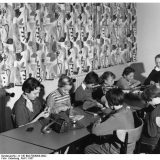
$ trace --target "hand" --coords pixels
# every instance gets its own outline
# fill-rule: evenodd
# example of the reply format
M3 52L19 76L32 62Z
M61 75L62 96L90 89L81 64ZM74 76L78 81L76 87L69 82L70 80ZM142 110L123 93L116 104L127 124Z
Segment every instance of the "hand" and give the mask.
M129 87L131 84L128 80L126 83Z
M62 111L65 111L71 107L69 106L58 106L60 107L53 108L53 112L51 113L56 113L57 114Z
M48 111L44 111L40 113L40 117L44 117L45 118L49 117L49 112Z
M160 104L160 98L158 97L154 98L153 97L152 101L149 102L149 104L150 104L154 107L156 107L157 104Z
M97 126L97 125L101 123L101 118L97 120L96 120L93 125L93 128Z
M108 108L110 108L108 104L108 101L105 102L105 107Z
M154 85L156 83L154 81L150 81L150 85Z
M44 110L44 111L49 112L50 112L50 107L48 106L46 106Z
M97 107L103 108L103 105L101 103L97 102L96 103Z
M132 89L136 87L133 85L130 86L131 90Z

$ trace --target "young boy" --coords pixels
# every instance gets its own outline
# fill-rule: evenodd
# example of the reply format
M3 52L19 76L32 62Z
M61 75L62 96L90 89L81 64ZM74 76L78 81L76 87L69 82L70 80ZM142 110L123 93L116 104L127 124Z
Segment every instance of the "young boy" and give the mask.
M107 91L108 91L112 88L114 87L114 82L116 77L115 74L109 71L107 71L103 73L100 77L100 82L99 82L101 86L102 87L100 87L94 92L93 93L93 98L96 99L101 103L105 105L106 101L105 95Z
M98 84L99 80L99 79L98 75L95 72L91 71L93 72L89 72L86 76L83 82L82 83L77 89L75 93L75 106L79 106L82 105L82 108L85 110L89 108L97 106L97 107L101 107L102 109L103 105L102 105L92 98L92 89L94 85Z
M85 153L90 154L116 154L120 152L121 145L114 137L114 131L118 130L119 129L134 129L134 120L132 112L129 108L123 106L125 96L123 92L120 88L113 88L108 91L106 95L106 98L110 107L113 111L110 115L108 119L102 122L101 123L101 119L96 121L93 125L92 130L91 128L91 133L98 136L109 136L109 141L101 145L97 144L93 144L86 147L85 149ZM127 153L133 153L134 147L135 149L135 143L127 148Z

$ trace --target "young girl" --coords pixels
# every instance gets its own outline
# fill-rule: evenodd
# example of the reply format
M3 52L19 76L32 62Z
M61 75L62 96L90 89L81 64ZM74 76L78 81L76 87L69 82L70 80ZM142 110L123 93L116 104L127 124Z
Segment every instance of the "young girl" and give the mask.
M58 84L58 88L52 92L48 95L47 100L46 102L48 107L50 108L50 112L53 113L59 114L58 113L66 111L71 108L71 104L70 100L69 91L71 90L72 86L72 79L66 75L64 74L63 73L59 79Z
M159 54L155 57L155 61L156 65L155 67L151 72L146 80L145 79L144 85L148 85L153 84L158 82L160 78L160 54Z
M125 68L123 72L122 77L118 80L116 85L121 88L125 90L126 89L132 89L136 87L141 84L141 82L137 80L134 79L134 74L135 70L133 68L129 67L128 67L126 68Z
M105 103L107 108L108 106L106 102L107 102L107 101L105 97L105 95L107 92L108 91L112 88L113 88L114 82L116 77L115 74L109 71L107 71L103 73L100 78L100 82L99 82L101 86L101 87L98 88L93 94L94 99L96 99L101 103L105 105Z

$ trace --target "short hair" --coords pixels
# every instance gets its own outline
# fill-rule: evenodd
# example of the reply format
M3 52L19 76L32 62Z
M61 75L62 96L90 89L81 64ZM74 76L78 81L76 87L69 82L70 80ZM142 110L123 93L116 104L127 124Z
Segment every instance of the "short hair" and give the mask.
M155 56L155 60L158 58L160 58L160 54L159 54Z
M160 97L160 88L159 84L156 84L152 85L147 88L142 92L141 97L143 100L147 101L151 101L153 98Z
M92 71L88 73L85 78L84 81L86 84L98 84L99 82L99 76L93 71Z
M108 102L109 106L115 106L122 105L124 103L125 95L121 88L112 88L114 89L110 89L106 94L107 95L105 95Z
M134 69L130 67L126 67L123 72L122 75L122 76L126 75L126 76L130 74L130 73L134 73L136 71Z
M72 78L71 78L65 74L62 74L59 79L58 82L58 87L61 87L59 88L66 86L64 85L68 85L72 86L73 82L72 83Z
M103 82L110 77L112 77L114 80L116 78L115 74L110 71L108 71L104 72L100 77L99 82L101 84L105 83Z
M29 78L23 83L22 87L22 91L26 93L29 93L34 90L38 87L41 87L39 88L44 89L44 86L35 78L31 77Z

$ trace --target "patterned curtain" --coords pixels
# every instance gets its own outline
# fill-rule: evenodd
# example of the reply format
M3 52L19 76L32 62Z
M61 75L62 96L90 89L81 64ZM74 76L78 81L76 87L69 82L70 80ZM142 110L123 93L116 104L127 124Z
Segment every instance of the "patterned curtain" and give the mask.
M34 77L41 81L48 80L53 80L63 73L64 73L70 76L73 75L100 69L129 62L136 61L137 54L136 33L137 28L136 7L136 3L0 3L0 82L1 86L21 85L29 77Z

